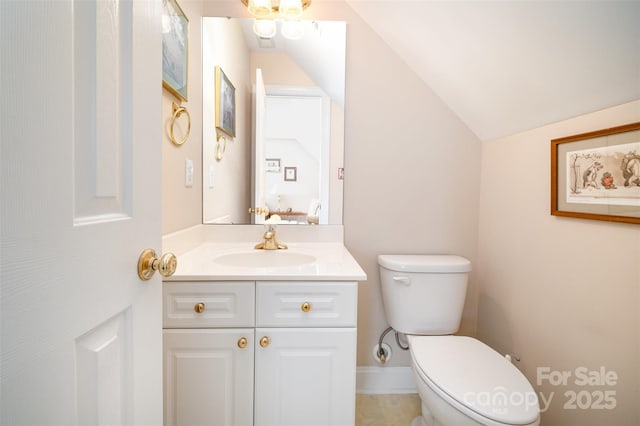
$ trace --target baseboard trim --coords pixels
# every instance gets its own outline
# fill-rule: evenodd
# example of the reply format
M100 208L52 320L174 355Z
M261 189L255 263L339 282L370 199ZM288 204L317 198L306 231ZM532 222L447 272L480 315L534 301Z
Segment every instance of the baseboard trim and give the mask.
M362 394L396 394L417 393L412 371L411 367L387 367L364 366L356 368L356 392Z

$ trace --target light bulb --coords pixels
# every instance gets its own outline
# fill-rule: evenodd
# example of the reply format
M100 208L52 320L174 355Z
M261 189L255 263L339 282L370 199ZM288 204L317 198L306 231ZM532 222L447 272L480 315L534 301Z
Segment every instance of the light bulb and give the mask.
M272 13L272 7L271 0L248 0L248 11L254 16L262 18L268 16Z
M283 18L288 19L297 19L302 15L303 11L301 0L280 0L279 7L279 13Z
M264 19L256 19L253 26L253 30L256 35L262 38L272 38L276 33L276 22L272 20Z

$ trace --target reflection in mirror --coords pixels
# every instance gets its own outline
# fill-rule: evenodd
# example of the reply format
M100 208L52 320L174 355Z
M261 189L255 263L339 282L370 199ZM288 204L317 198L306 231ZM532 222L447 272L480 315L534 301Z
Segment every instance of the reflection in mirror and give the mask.
M253 18L203 18L202 65L203 113L203 223L243 224L262 223L271 214L279 214L283 223L300 224L342 224L343 163L346 26L344 22L322 21L304 21L304 36L298 40L287 40L278 33L271 39L260 39L252 32ZM232 138L215 126L216 109L220 103L215 96L215 66L220 67L235 90L234 109L236 135ZM269 214L250 213L250 208L262 212L267 206Z

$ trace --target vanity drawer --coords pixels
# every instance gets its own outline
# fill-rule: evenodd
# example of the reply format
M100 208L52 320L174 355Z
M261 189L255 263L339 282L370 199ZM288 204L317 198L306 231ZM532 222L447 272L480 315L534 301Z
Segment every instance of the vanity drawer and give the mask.
M258 327L355 327L357 319L357 282L304 282L289 281L285 282L256 282L256 322Z
M255 323L255 287L254 282L169 282L163 284L163 328L197 328L220 327L253 327Z

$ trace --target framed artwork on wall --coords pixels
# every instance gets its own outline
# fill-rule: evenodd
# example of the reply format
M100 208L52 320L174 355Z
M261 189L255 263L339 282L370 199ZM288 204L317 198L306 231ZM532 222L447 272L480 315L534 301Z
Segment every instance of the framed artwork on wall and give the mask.
M175 96L181 101L187 101L188 59L188 19L178 4L176 0L163 0L162 31L162 41L163 61L162 65L163 73L163 87Z
M640 223L640 122L551 140L551 215L618 222L633 223Z
M297 181L297 167L284 167L284 180L287 181Z
M215 92L216 102L215 125L218 130L231 137L236 137L235 102L235 88L229 80L220 66L215 66Z
M266 172L275 173L279 173L281 169L280 164L280 159L271 158L267 158L266 160L265 158L265 170Z

